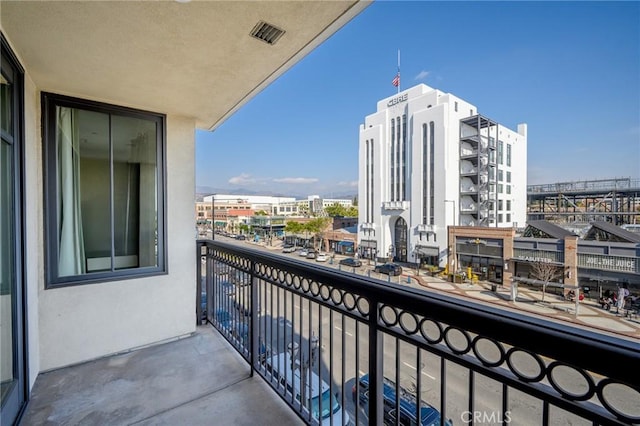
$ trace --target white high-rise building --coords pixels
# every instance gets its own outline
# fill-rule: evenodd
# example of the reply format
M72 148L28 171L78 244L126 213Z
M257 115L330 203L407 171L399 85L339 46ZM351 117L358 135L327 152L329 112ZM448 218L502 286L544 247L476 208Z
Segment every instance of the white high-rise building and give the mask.
M392 258L401 262L416 262L422 259L425 263L445 265L447 252L447 225L464 226L510 227L525 224L526 216L527 124L519 124L516 132L478 113L477 107L453 95L420 84L378 102L376 112L366 117L359 131L359 215L358 238L360 254L364 257Z

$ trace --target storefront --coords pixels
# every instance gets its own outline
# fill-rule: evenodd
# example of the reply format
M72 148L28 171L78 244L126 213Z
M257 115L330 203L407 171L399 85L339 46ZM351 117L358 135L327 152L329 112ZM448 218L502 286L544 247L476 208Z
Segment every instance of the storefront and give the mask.
M416 245L415 251L416 257L419 261L420 265L432 265L437 266L439 263L439 247L435 246Z
M377 253L378 253L377 244L376 240L361 240L359 246L358 251L360 258L373 260L376 259Z
M479 280L495 282L501 284L503 281L503 241L499 239L493 239L469 238L459 237L456 241L456 249L458 260L458 269L463 271L468 271L477 276Z
M511 284L512 268L508 260L512 258L513 252L513 242L516 231L512 228L498 228L457 226L448 228L448 241L449 251L447 264L450 272L463 273L469 278L476 278L481 281L488 281L501 285L507 285Z

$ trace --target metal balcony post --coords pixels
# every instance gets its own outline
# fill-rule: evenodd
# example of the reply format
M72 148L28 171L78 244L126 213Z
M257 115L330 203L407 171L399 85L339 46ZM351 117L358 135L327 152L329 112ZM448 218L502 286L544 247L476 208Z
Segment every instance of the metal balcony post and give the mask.
M369 424L381 424L383 419L383 336L378 332L379 312L380 306L377 300L370 299L369 324L369 403L368 411Z

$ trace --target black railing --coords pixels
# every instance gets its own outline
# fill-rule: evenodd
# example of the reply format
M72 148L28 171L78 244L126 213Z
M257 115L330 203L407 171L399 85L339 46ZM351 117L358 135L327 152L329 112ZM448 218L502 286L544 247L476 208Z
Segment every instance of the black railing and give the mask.
M197 248L202 260L198 266L198 275L205 284L207 320L216 327L250 364L292 408L307 423L349 424L409 424L572 424L586 420L592 424L627 424L640 422L640 344L635 340L628 340L456 298L406 287L314 265L287 257L213 241L199 241Z

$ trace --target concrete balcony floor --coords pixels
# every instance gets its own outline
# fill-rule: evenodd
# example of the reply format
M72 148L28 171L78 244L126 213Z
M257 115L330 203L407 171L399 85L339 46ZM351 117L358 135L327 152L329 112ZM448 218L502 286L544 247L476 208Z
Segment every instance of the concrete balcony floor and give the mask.
M37 378L26 412L20 425L213 425L219 424L236 425L300 425L302 422L259 376L250 377L250 367L211 325L198 326L194 334L185 338L41 374Z

